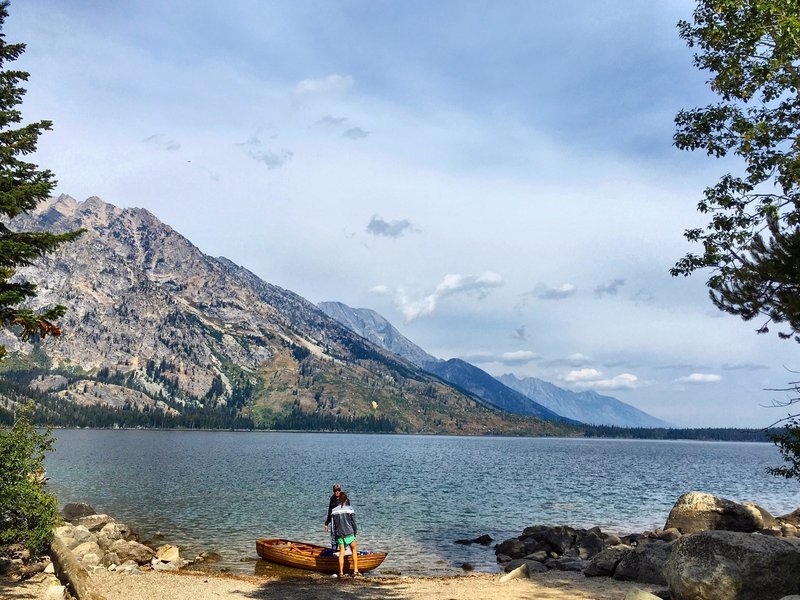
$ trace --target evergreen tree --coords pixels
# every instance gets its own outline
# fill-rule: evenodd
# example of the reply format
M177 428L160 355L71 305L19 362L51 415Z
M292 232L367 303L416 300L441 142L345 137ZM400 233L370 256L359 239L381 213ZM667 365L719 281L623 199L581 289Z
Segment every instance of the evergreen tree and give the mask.
M65 313L65 307L58 305L40 312L20 307L22 302L36 296L36 285L30 282L12 279L18 267L31 265L36 259L65 242L75 239L82 231L55 234L43 232L11 231L7 222L20 214L31 211L42 201L50 196L56 183L52 171L39 169L36 165L25 161L24 157L36 151L38 139L43 131L51 129L52 122L45 120L22 125L22 116L18 108L26 91L20 84L28 79L29 73L9 68L8 64L17 59L25 51L25 44L8 44L2 31L8 15L8 1L0 2L0 327L13 328L24 340L33 336L60 335L60 329L52 322ZM5 348L0 344L0 360L5 353Z

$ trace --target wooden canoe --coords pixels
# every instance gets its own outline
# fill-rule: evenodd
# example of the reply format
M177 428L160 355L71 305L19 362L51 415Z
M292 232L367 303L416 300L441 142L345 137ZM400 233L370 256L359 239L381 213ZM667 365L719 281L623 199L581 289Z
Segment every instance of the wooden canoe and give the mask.
M281 539L260 539L256 541L257 553L263 560L286 566L329 574L335 574L339 572L338 556L321 554L330 548L307 543ZM358 553L358 565L360 573L370 571L378 567L388 554L380 552L371 552L364 554ZM353 573L352 555L345 555L344 564L344 573Z

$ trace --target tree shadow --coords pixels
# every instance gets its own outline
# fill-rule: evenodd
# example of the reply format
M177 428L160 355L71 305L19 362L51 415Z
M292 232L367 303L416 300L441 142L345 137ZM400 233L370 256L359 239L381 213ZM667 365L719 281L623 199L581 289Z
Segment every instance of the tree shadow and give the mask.
M271 600L278 598L285 600L327 600L334 597L338 600L400 600L407 597L397 586L397 581L380 578L363 577L353 578L346 576L342 579L331 577L311 577L287 579L279 579L262 582L258 588L250 592L242 592L243 597L261 600Z
M7 598L15 600L26 600L30 599L35 600L40 600L39 587L35 583L29 580L14 581L6 577L0 577L0 598L6 599Z

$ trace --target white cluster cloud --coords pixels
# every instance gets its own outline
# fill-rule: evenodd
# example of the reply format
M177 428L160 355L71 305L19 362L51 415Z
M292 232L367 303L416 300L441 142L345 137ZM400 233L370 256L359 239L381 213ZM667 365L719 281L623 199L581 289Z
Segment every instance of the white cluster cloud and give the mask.
M407 323L432 313L436 310L437 304L441 298L458 294L474 294L480 299L485 298L491 290L503 285L503 280L501 275L491 272L487 272L477 275L447 274L432 293L419 300L413 300L401 293L397 297L396 304Z
M577 289L572 283L566 283L556 288L552 288L542 284L538 286L534 289L533 293L537 298L545 300L560 300L575 295Z
M681 377L675 380L676 382L681 383L700 384L721 382L722 378L721 375L708 373L691 373L690 375Z
M575 388L596 390L600 389L605 390L615 390L634 389L638 387L642 384L641 380L636 375L629 373L623 373L610 378L604 378L602 372L596 369L590 368L586 368L571 371L564 375L561 379Z

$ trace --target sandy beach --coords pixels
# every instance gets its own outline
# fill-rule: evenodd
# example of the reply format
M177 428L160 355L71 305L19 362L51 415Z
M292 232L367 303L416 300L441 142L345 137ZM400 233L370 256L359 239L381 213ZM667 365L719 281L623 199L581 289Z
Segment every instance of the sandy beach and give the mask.
M635 588L652 591L659 588L643 584L617 581L609 578L588 578L578 573L552 572L536 575L534 579L521 579L500 583L500 574L473 574L461 576L420 578L368 576L360 579L314 576L291 578L264 578L209 572L142 572L130 574L99 571L92 575L93 589L107 600L220 600L266 599L309 600L335 597L345 600L359 599L460 600L492 599L497 600L527 599L536 600L622 600L628 591ZM32 580L18 583L0 582L0 596L9 600L42 600L53 597L46 592L54 583L52 577L37 576Z

